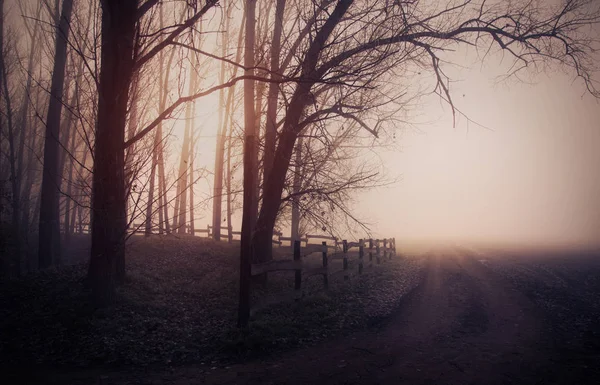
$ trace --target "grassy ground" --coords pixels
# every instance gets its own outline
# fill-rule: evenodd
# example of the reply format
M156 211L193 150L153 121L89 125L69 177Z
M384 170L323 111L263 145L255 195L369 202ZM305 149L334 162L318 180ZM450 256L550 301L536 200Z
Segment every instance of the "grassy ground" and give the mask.
M238 287L238 244L219 243L196 237L157 236L147 239L135 236L127 244L127 283L119 289L117 303L109 309L96 310L91 306L85 282L87 252L86 239L76 239L66 253L64 260L71 265L0 282L0 365L17 370L26 366L61 367L174 365L200 361L215 366L312 344L325 339L372 327L391 313L403 296L419 283L422 263L420 259L404 255L365 269L364 274L345 281L340 273L330 279L330 290L322 291L322 276L313 276L302 282L307 295L300 302L287 302L271 306L257 312L253 317L249 334L241 335L235 327ZM255 291L255 296L286 291L293 287L293 273L272 273L266 292Z

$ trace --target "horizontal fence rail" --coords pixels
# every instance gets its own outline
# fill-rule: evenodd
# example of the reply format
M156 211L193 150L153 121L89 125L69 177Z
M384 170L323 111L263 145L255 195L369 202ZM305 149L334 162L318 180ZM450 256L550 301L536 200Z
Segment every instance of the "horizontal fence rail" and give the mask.
M340 240L336 237L329 235L307 234L303 237L295 240L291 237L284 237L281 231L273 231L272 243L277 246L278 253L282 259L273 260L265 263L251 264L251 276L256 276L266 273L284 271L294 271L294 290L290 292L284 292L261 300L252 307L251 314L263 308L283 301L298 300L304 297L302 283L309 277L322 275L323 290L329 289L329 278L342 273L345 280L363 274L365 268L380 264L396 255L396 243L395 238L359 240L355 241ZM186 232L203 237L213 238L213 228L210 224L203 228L193 228L186 224ZM233 236L241 236L241 231L234 231L231 227L221 226L221 239L225 238L231 243ZM131 233L145 233L145 223L132 223L129 229ZM80 222L75 229L80 233L90 233L90 223ZM308 262L306 258L318 253L321 257L320 263ZM158 228L152 227L152 234L158 234ZM341 261L341 266L334 262Z
M304 244L304 247L311 245L318 244L313 242L323 240L329 240L334 242L326 247L337 249L341 243L339 242L337 237L325 235L312 235L308 234L303 238L298 239ZM204 228L193 228L189 225L185 225L186 233L209 238L213 238L213 226L208 225ZM290 245L288 247L292 247L292 237L284 237L282 232L278 231L273 232L272 244L281 247L286 247L285 242ZM221 230L226 230L220 234L221 240L225 239L231 242L234 236L241 237L241 231L235 231L231 228L226 226L221 226ZM132 223L129 228L129 233L140 234L145 233L145 223ZM81 223L83 229L79 232L89 233L89 223ZM152 234L158 234L159 230L156 226L152 226L151 231ZM179 229L170 231L173 232Z
M323 281L323 289L327 290L329 286L329 277L343 273L345 281L354 276L363 274L365 265L369 267L374 264L373 260L375 256L375 264L380 264L396 255L396 249L395 238L379 240L370 239L366 242L362 239L357 242L341 241L342 249L337 248L338 240L333 237L322 236L324 237L306 235L306 238L317 238L333 240L335 244L329 246L325 240L318 244L308 244L302 248L303 239L295 240L293 244L292 254L284 254L283 256L291 259L280 259L258 264L251 264L251 275L255 276L270 272L289 271L294 271L294 292L287 292L258 302L252 307L251 314L253 314L258 310L275 303L292 299L298 300L303 297L302 286L303 279L317 275L322 275ZM321 262L319 266L306 260L307 257L318 252L321 256ZM343 261L341 266L331 264L337 260ZM330 251L333 246L334 252Z

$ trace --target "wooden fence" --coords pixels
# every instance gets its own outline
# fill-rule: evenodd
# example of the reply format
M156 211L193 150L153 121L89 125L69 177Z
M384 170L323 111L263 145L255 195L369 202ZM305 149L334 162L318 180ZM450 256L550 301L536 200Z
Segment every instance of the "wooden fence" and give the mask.
M329 289L329 277L343 273L345 281L354 276L361 275L365 268L392 258L396 253L395 238L381 240L377 239L361 240L357 242L348 242L344 240L340 243L334 237L311 235L305 238L318 238L334 240L333 244L328 245L326 241L322 241L321 244L310 244L304 239L293 241L293 253L285 255L290 259L280 259L260 264L252 264L251 269L251 275L256 276L267 272L290 271L295 271L294 291L285 293L259 302L252 307L251 314L262 308L275 303L287 300L297 300L303 297L302 286L303 279L317 275L322 275L323 283L323 289ZM305 258L314 253L320 253L322 257L320 266L307 262ZM341 266L332 262L342 260ZM306 246L302 247L302 242L306 242ZM341 249L337 248L341 244Z
M284 237L281 232L274 231L272 243L277 246L279 257L285 257L289 259L278 259L265 263L251 265L251 275L256 276L267 272L294 271L294 291L281 294L277 296L261 300L251 308L251 314L269 305L288 300L298 300L304 296L302 289L302 281L312 276L321 275L323 280L323 289L329 289L329 277L343 273L344 281L353 276L361 275L366 267L380 264L396 255L396 247L395 238L359 240L358 242L339 241L337 237L322 235L307 234L301 239L292 242L292 237ZM204 228L196 228L191 231L189 224L186 229L188 233L211 238L213 226L208 225ZM221 238L225 237L230 243L234 235L241 236L241 231L233 231L228 227L220 227L227 232L221 233ZM321 261L319 265L312 264L307 262L307 257L316 253L321 253ZM134 233L141 233L145 231L144 224L135 223L130 226L130 230ZM80 223L78 229L79 233L89 233L89 223ZM334 263L341 260L341 266ZM153 228L153 233L158 232ZM283 244L289 242L289 246Z
M300 239L301 246L306 246L312 243L310 241L328 240L333 241L333 244L327 247L339 247L341 244L337 237L322 235L311 235L309 234ZM186 225L186 233L209 238L213 238L213 226L208 225L204 228L195 228L191 231L191 226ZM274 231L272 241L273 244L283 248L287 242L291 248L292 237L284 237L282 232ZM225 231L221 233L221 240L225 239L231 242L234 237L241 237L241 231L234 231L226 226L222 226L221 229ZM130 231L136 234L145 232L144 223L134 223L130 225ZM83 232L88 234L88 223L83 223ZM152 228L152 233L157 234L159 229Z

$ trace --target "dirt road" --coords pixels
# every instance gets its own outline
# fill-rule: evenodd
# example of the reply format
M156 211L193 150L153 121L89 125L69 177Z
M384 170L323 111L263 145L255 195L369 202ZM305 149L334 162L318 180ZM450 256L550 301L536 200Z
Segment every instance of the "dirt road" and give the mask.
M598 370L565 357L544 310L515 285L495 272L483 261L462 249L430 251L422 284L405 299L394 316L378 330L369 331L268 360L223 368L191 367L174 368L171 372L134 374L125 377L108 375L102 377L100 383L105 384L335 384L542 384L599 383ZM596 357L590 362L599 362Z

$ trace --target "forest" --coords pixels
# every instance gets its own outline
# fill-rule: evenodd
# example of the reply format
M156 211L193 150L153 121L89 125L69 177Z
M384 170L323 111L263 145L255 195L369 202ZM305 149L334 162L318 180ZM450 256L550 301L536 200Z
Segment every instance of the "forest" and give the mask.
M252 274L252 267L278 258L273 236L289 234L290 248L312 233L354 243L367 256L369 238L374 238L367 222L353 210L359 192L396 183L376 154L378 149L394 147L423 97L435 95L457 116L465 116L455 105L447 54L463 46L477 49L479 63L498 51L512 64L508 77L519 79L520 74L562 71L584 85L589 93L600 98L597 83L600 9L594 0L529 1L448 0L444 1L362 0L0 0L0 271L3 280L12 280L72 266L74 246L88 242L77 280L84 283L91 307L102 310L121 303L121 287L131 285L131 267L145 264L138 254L129 259L131 239L162 239L172 252L190 236L210 236L216 243L192 242L184 254L198 255L211 248L233 253L236 297L236 326L247 329L251 314L251 287L265 287L272 274Z

